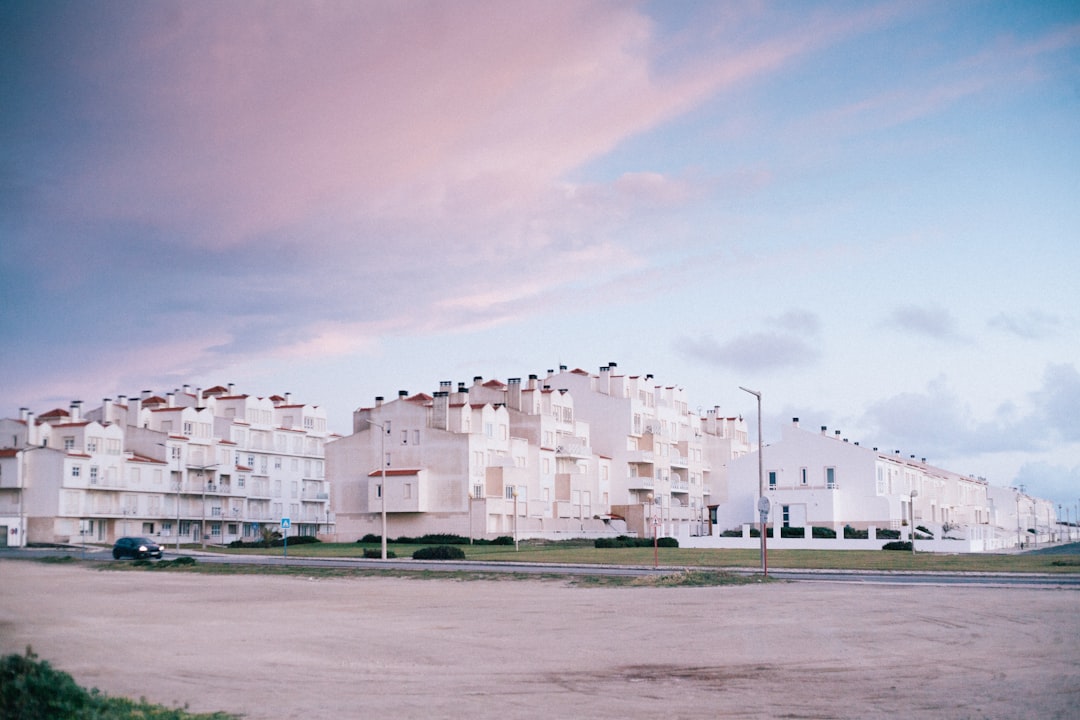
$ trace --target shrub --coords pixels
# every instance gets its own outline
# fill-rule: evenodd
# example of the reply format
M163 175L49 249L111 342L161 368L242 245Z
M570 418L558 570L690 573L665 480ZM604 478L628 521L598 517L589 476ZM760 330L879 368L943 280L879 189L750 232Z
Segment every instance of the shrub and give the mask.
M677 539L672 537L661 537L656 540L657 547L674 548L678 548L679 544Z
M845 525L844 530L844 539L868 539L869 535L869 530L858 530L849 525Z
M760 538L760 528L754 527L750 529L750 536L756 538ZM767 528L766 538L773 538L773 529L771 526Z
M95 688L88 691L78 685L69 674L52 668L48 662L39 660L28 646L24 656L13 654L0 658L0 717L33 719L42 718L92 718L102 720L144 720L151 717L160 720L227 720L236 716L219 713L193 715L181 709L172 709L150 704L143 700L137 702L124 698L109 697Z
M781 538L805 538L805 528L801 527L781 527Z
M910 541L901 541L897 540L886 543L882 546L883 550L911 551L912 547Z
M469 544L469 538L454 534L427 534L413 541L416 544L433 544L444 545Z
M877 529L876 534L878 539L899 539L900 535L900 530L884 529Z
M381 547L377 549L369 548L364 549L363 553L363 557L367 559L382 559ZM396 558L396 553L391 550L387 550L387 559Z
M920 525L916 527L916 530L922 533L926 536L930 538L934 536L933 532L932 532L924 526Z
M451 545L440 545L421 548L417 549L412 556L413 559L433 560L457 560L465 558L465 553L461 548Z
M357 543L368 544L381 544L381 536L369 533L357 541Z
M742 533L741 528L737 530L726 530L720 533L721 537L742 537Z
M830 528L819 526L812 526L812 537L819 539L831 539L836 538L836 531Z

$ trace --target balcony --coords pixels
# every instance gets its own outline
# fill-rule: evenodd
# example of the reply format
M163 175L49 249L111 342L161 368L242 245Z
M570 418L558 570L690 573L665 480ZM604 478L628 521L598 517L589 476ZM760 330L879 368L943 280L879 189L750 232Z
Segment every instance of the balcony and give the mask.
M627 485L628 489L653 489L655 485L655 478L651 476L630 476L627 481Z
M590 450L586 445L567 443L556 446L556 456L579 458L586 459L590 458L592 454Z
M677 480L670 480L670 488L672 492L685 493L689 493L689 484L687 481Z
M634 451L630 451L627 458L627 463L638 464L654 464L654 452L650 450L638 450Z
M670 466L672 467L689 468L689 462L688 458L680 455L672 455L670 458Z

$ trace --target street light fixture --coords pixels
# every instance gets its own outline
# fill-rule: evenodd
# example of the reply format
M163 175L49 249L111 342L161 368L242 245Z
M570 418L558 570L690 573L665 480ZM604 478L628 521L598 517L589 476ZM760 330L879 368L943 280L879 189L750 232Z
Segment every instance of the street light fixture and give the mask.
M181 453L177 451L176 456L177 463L176 490L176 525L174 530L176 545L176 551L179 555L180 549L180 512L182 484ZM165 443L157 443L157 445L164 447L168 452L172 452L170 446ZM179 446L177 446L176 450L179 450Z
M761 566L763 575L767 575L767 560L766 523L769 510L769 500L764 494L763 451L762 428L762 395L760 391L753 390L740 386L739 389L754 396L757 401L757 426L759 491L757 508L759 513L760 543Z
M910 493L910 499L909 504L911 543L912 554L914 555L916 551L915 548L915 532L914 509L914 502L919 493L917 489L912 489Z
M387 560L387 539L386 488L385 473L386 462L385 449L385 437L387 432L383 424L365 418L365 422L380 429L380 471L381 483L380 487L381 509L381 521L382 525L381 538L381 560Z

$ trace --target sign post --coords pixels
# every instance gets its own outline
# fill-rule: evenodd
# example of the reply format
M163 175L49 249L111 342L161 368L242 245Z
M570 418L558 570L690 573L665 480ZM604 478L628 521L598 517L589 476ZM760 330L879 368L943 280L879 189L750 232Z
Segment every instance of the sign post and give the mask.
M770 502L768 497L762 495L758 502L758 509L760 517L760 526L762 570L764 576L767 576L767 544L766 540L767 532L767 522L770 509Z
M281 520L281 528L283 531L283 556L287 559L287 539L288 531L291 526L291 520L287 517L283 517Z

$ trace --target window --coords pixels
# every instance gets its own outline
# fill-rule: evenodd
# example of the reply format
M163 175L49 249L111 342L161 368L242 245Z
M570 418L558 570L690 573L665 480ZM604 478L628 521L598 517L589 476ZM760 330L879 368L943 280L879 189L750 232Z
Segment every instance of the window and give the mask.
M829 467L825 469L826 482L827 488L834 489L836 485L835 476L835 468Z
M401 445L408 445L408 430L401 430Z
M808 485L808 477L807 468L803 467L804 468L800 468L800 481L802 485Z
M183 421L183 429L182 431L185 436L191 436L193 433L193 423L189 421Z
M376 497L381 499L382 495L382 485L380 484L376 484Z
M514 487L509 485L504 488L505 499L513 499L514 495Z
M280 457L275 457L274 466L275 470L280 470L282 467L282 458Z
M74 442L75 440L73 436L65 436L63 439L63 446L65 451L70 451L74 449Z
M420 431L421 430L417 429L412 432L414 433L413 438L413 445L420 445Z
M790 505L782 505L782 527L789 527L790 517Z
M777 484L777 471L768 471L768 484L770 489L775 489Z
M494 437L494 427L493 423L487 422L484 425L484 435L490 438Z
M473 486L472 497L477 498L484 498L484 485L478 484Z
M242 474L237 477L237 484L239 488L244 488L246 483L246 477Z
M412 499L412 483L403 483L403 499Z
M71 475L74 479L80 477L81 473L81 465L73 465L71 469Z
M90 484L94 485L98 483L99 469L97 466L90 466Z

